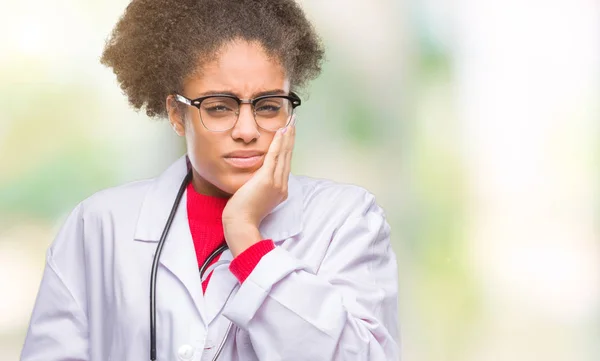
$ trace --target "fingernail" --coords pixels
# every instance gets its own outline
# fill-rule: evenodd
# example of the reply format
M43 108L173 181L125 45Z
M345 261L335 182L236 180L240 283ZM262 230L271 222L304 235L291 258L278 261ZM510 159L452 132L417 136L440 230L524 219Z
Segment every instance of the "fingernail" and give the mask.
M285 134L288 128L287 126L281 130L281 134Z

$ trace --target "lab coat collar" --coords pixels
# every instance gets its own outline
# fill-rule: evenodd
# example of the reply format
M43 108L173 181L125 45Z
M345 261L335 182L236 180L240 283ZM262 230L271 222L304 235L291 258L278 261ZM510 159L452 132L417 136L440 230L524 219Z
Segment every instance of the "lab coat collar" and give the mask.
M134 239L139 241L158 242L182 181L187 173L187 165L185 154L175 162L169 168L153 181L143 201L135 231ZM302 213L303 207L302 186L296 177L290 173L288 184L288 198L276 207L264 218L259 227L263 239L271 239L277 243L294 236L302 231ZM187 220L187 212L184 201L186 197L184 196L177 213L185 212ZM177 225L174 222L170 232L173 232ZM186 220L185 227L190 228Z

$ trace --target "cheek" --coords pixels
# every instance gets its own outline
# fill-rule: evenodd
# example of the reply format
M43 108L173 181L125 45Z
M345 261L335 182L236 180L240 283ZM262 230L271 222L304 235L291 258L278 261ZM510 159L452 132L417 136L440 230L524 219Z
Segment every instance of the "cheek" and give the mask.
M222 154L226 153L228 149L222 149L227 140L225 134L209 133L204 128L200 129L196 126L186 130L186 138L188 155L196 171L202 178L211 184L224 191L229 193L233 193L250 178L240 174L235 174L228 168L222 158Z
M204 173L209 172L213 172L218 159L219 150L215 148L219 144L202 129L197 129L197 127L193 127L186 131L186 142L189 155L196 167L201 168L196 170Z

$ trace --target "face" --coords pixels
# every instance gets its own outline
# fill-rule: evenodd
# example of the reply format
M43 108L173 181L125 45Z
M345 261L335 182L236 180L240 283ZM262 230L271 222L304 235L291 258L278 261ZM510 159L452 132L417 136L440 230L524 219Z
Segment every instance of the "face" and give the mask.
M228 197L234 193L262 166L264 159L275 133L258 127L253 117L251 105L241 104L238 121L232 129L222 132L213 132L206 129L202 124L197 107L186 106L185 114L179 114L171 95L167 100L167 107L170 121L177 134L186 138L188 155L193 168L193 183L196 190L203 194L221 197ZM214 60L204 65L197 76L191 77L184 82L183 96L192 99L213 94L232 94L241 99L250 99L266 93L288 95L290 88L289 81L282 66L274 59L268 56L259 44L239 40L224 45ZM258 152L258 159L241 159L230 153L244 151Z

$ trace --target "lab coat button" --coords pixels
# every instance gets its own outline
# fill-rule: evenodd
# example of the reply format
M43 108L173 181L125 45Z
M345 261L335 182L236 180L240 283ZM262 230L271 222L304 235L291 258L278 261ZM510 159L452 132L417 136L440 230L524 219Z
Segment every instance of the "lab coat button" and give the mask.
M194 355L194 348L190 345L185 344L187 345L183 345L179 348L178 353L179 359L183 361L187 361L192 359Z

